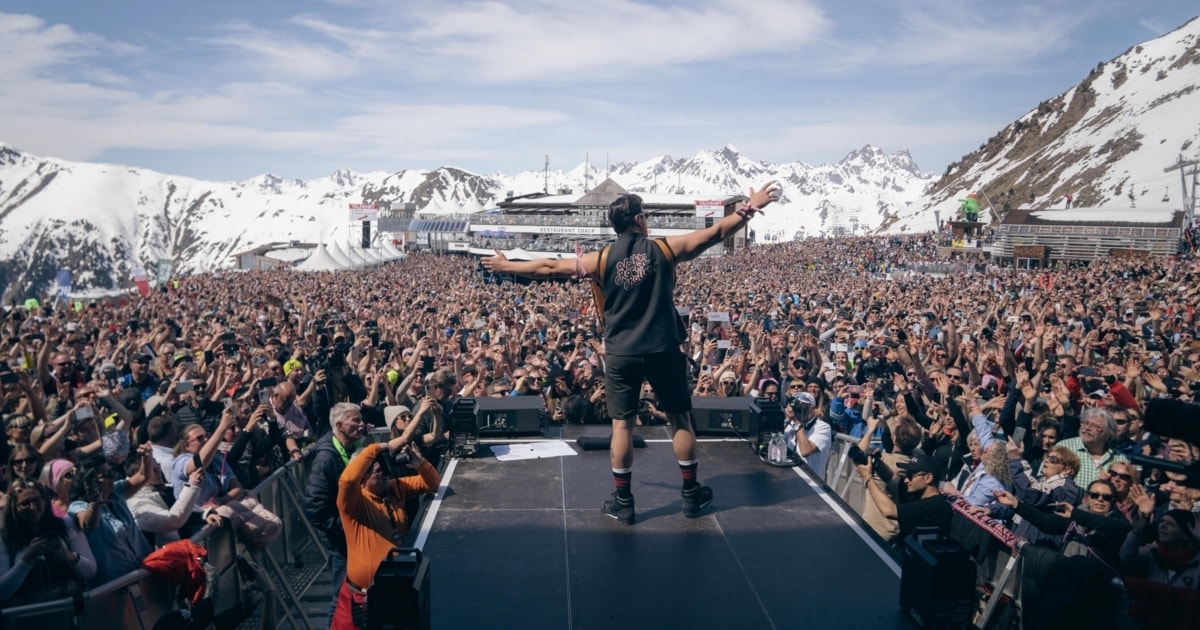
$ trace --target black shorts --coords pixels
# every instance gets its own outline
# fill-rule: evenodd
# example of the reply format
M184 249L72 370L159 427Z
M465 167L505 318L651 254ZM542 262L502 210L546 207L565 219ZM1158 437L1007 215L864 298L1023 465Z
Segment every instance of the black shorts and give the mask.
M657 398L656 406L665 413L689 413L692 408L691 395L687 381L687 359L678 348L660 353L631 356L611 355L605 356L605 397L609 416L615 420L633 420L637 414L637 408L643 382L648 380Z

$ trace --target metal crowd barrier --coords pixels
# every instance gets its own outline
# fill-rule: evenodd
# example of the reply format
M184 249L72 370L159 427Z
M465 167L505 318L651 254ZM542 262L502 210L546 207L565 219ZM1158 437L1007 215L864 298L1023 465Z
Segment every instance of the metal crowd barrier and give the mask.
M974 621L975 627L986 628L1002 600L1006 597L1020 606L1020 551L1026 542L995 520L970 513L965 500L960 497L948 497L954 510L952 536L971 551L978 564L978 582L991 586L992 591L983 610ZM862 517L865 502L870 500L862 481L848 457L849 447L860 440L845 434L836 434L831 454L827 461L826 485Z
M303 597L327 568L329 558L303 513L304 498L302 488L312 460L311 452L306 451L303 458L279 468L248 493L257 498L262 505L280 517L283 525L280 535L262 550L248 549L228 525L219 528L205 527L191 539L208 550L209 579L216 611L221 612L240 602L253 576L243 576L236 561L240 556L261 567L255 573L269 578L272 583L260 585L265 597L241 628L284 627L303 629L315 627L303 604ZM27 627L96 629L105 628L152 628L158 619L175 609L175 587L141 568L118 578L85 591L77 598L68 598L2 609L0 615L4 622ZM282 618L276 622L272 613L277 609L282 611Z

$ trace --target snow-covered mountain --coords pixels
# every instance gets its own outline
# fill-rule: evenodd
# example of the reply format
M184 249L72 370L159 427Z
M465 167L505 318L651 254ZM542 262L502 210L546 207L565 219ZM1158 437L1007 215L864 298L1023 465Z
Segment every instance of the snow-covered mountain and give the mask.
M1073 206L1102 208L1183 207L1179 171L1163 172L1180 159L1195 160L1200 149L1200 18L1196 18L1171 33L1136 46L1108 62L1097 65L1077 86L1043 102L984 142L979 149L950 166L921 203L901 212L899 217L884 226L884 231L922 231L935 226L935 209L943 220L951 216L967 193L980 193L981 208L995 207L1001 215L1007 208L1062 208L1067 194L1073 195ZM1185 173L1190 184L1191 168Z
M730 146L680 159L665 156L603 168L585 163L571 170L480 175L453 168L363 173L339 170L325 178L303 181L267 174L242 182L211 182L117 165L72 162L32 156L0 143L0 285L14 287L17 295L50 291L57 268L73 269L75 289L126 287L132 265L170 258L183 273L227 267L232 253L279 241L325 242L346 236L349 202L410 203L439 212L478 211L511 194L570 189L581 195L609 175L628 190L705 197L733 194L775 178L785 183L783 201L754 222L760 240L784 240L800 235L922 231L935 226L935 213L948 219L966 194L978 193L985 209L1059 207L1069 193L1078 207L1180 206L1179 172L1163 172L1180 158L1194 159L1200 146L1200 23L1199 17L1168 34L1137 46L1092 70L1080 84L1040 104L949 167L940 179L920 171L906 151L889 154L867 145L834 164L813 166L800 162L777 164L757 162Z
M889 154L867 145L836 164L812 166L799 162L784 164L757 163L730 146L681 159L664 156L641 162L618 163L606 170L586 163L570 171L530 171L511 176L474 174L455 168L365 173L339 170L327 177L304 181L267 174L241 182L211 182L111 164L82 163L32 156L0 143L0 259L12 287L20 294L50 292L57 268L72 268L74 290L126 287L133 263L141 262L151 269L158 259L169 258L183 274L229 266L231 254L271 242L328 242L346 236L349 203L414 204L417 209L441 212L480 211L508 195L569 188L580 195L609 176L629 191L668 193L705 197L735 194L774 178L785 183L784 200L754 223L760 238L788 239L797 234L863 232L875 228L919 198L934 176L920 172L906 152Z

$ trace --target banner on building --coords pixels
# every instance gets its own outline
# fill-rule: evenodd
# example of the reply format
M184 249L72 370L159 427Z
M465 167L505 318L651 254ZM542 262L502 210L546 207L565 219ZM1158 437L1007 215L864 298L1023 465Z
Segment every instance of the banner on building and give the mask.
M350 217L351 221L374 221L378 220L378 208L377 204L369 203L349 203Z
M695 200L695 217L707 218L724 217L725 202L722 200Z

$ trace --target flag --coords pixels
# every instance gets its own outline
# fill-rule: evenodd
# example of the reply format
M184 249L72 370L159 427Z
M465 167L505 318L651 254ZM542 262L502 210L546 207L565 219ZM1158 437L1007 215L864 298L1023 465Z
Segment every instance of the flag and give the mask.
M56 278L57 292L57 299L66 301L71 288L71 271L68 269L58 269Z
M140 296L144 297L148 295L150 291L149 280L145 268L139 263L133 263L131 266L131 275Z
M172 273L173 263L172 259L163 258L158 261L155 286L165 286L170 278Z

